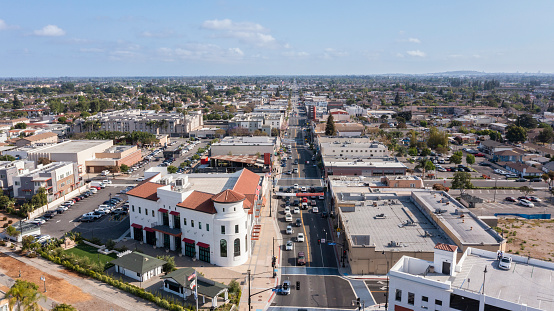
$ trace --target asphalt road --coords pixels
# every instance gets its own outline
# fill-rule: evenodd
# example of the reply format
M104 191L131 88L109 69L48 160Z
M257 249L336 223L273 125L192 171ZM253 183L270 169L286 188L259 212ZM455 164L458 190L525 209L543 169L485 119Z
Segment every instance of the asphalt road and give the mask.
M300 290L292 289L290 295L277 295L271 305L274 306L288 306L314 308L356 309L351 302L356 299L349 282L341 277L332 276L285 275L282 280L290 280L294 288L298 280L300 283Z
M386 294L388 290L387 281L385 280L373 280L369 281L365 281L366 285L370 291L374 299L376 304L384 304L386 301Z

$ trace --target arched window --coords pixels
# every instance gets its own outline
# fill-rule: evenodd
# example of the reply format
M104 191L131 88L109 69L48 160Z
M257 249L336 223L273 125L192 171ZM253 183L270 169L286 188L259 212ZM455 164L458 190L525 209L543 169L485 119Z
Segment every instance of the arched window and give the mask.
M220 242L220 256L223 257L227 257L227 241L225 239L221 239Z
M238 238L237 237L234 241L234 254L235 258L236 256L240 256L240 239Z

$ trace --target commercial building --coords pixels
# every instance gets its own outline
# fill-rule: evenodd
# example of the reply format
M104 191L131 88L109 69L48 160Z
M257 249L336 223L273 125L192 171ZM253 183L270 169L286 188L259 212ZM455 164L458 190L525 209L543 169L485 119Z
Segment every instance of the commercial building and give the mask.
M110 166L117 166L119 167L124 164L130 167L131 166L141 161L142 157L141 151L136 145L128 146L122 146L118 145L116 146L112 146L106 150L102 152L95 153L94 158L89 160L85 161L87 172L92 173L98 173Z
M254 155L258 153L262 155L266 153L273 154L277 151L280 145L280 141L279 137L259 136L250 137L244 136L237 137L229 136L224 138L219 142L211 145L210 156L225 155Z
M80 119L76 120L72 130L75 132L85 132L97 130L129 132L140 131L155 134L167 134L171 136L188 136L188 133L196 129L203 127L203 119L201 111L193 111L186 115L179 113L174 113L158 112L151 110L130 109L128 110L120 110L109 112L101 112L84 120Z
M177 251L186 256L220 266L237 266L245 263L250 256L253 225L258 221L259 212L264 202L261 195L267 190L267 180L246 169L230 174L167 174L165 168L152 168L145 173L147 180L128 192L130 208L129 214L131 226L131 235L133 239L155 246Z
M320 152L323 157L337 157L354 159L385 158L391 157L387 147L383 144L372 140L366 137L350 137L346 138L332 137L317 137L317 143L319 144Z
M50 132L46 132L38 134L18 139L15 143L17 147L30 146L40 146L50 144L54 144L58 142L58 136L56 133Z
M388 159L359 159L355 160L351 159L344 159L337 157L333 158L329 157L323 157L323 161L325 173L328 177L329 175L350 176L373 176L396 175L406 175L407 166L393 158Z
M19 199L31 199L33 195L37 194L40 188L45 188L49 202L61 197L77 188L81 183L78 171L77 163L73 162L55 162L45 165L39 165L36 169L32 170L25 174L18 175L13 177L13 190L14 198Z
M141 253L128 251L130 252L110 262L110 263L114 265L115 272L119 273L139 281L143 282L155 276L162 274L162 268L166 261L146 255Z
M497 252L488 251L472 247L467 248L459 258L458 246L438 243L434 249L433 258L426 260L417 258L407 255L400 258L392 267L389 273L388 306L389 310L426 310L456 311L463 310L489 311L527 310L531 311L546 310L554 310L554 286L552 286L551 277L554 272L554 264L552 263L517 255L506 254L512 261L507 271L499 268L499 257Z
M492 229L446 193L433 191L393 188L371 188L364 178L329 177L329 185L332 197L331 208L336 217L343 257L348 263L352 274L385 274L392 265L403 256L410 256L426 260L432 260L434 247L437 242L458 245L462 250L472 246L495 251L503 248L505 241Z
M35 163L32 161L17 160L15 161L0 161L0 185L3 192L13 198L13 178L20 175L28 173L31 170L35 169Z
M240 127L245 128L252 132L259 130L264 132L270 135L272 129L278 129L280 130L285 120L283 114L279 113L246 113L241 115L235 115L229 122L229 128L235 128Z

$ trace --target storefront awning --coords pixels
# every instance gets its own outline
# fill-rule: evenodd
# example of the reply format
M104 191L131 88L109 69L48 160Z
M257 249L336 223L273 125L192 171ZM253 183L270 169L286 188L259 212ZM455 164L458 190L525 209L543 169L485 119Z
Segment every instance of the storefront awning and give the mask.
M186 243L193 244L195 243L195 241L191 239L186 238L185 237L182 241Z
M144 227L138 224L134 223L131 225L131 227L139 229L141 229Z
M148 232L154 232L154 230L153 229L148 227L144 227L144 230Z
M205 243L199 242L197 244L199 247L208 248L210 247L210 245Z
M180 214L180 213L175 211L171 211L169 214L176 216L179 216Z
M166 213L169 211L167 209L161 208L157 210L159 211L158 212Z

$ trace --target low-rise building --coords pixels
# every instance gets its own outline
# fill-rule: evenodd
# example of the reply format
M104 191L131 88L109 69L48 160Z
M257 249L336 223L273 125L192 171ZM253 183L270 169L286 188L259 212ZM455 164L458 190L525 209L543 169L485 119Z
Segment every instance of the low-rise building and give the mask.
M223 304L228 301L228 287L223 284L206 278L201 275L193 268L180 268L161 277L163 281L163 290L174 295L180 296L184 299L194 294L195 290L197 290L199 297L204 305L207 297L211 302L210 307L218 307L218 297L223 296L221 303ZM194 290L194 286L198 287ZM193 286L191 289L191 283Z
M146 281L155 276L162 274L162 268L166 261L137 252L131 252L109 262L114 265L114 269L116 273L119 273L136 280L142 282Z
M230 174L167 174L165 168L152 168L144 174L149 179L128 192L130 208L129 213L132 238L145 243L172 250L176 250L186 256L220 266L236 266L245 263L250 256L252 239L258 239L252 232L253 226L258 220L260 210L264 204L262 198L268 186L267 180L246 169Z
M245 128L252 132L259 130L264 132L270 135L272 129L278 129L280 130L285 120L283 114L279 113L247 113L240 115L235 115L229 122L229 128L239 128L237 127Z
M357 160L326 157L323 158L324 169L326 175L351 176L374 176L397 175L406 175L407 166L397 160L391 158L390 160L376 159L357 159Z
M92 173L97 173L101 172L110 166L115 166L119 167L124 164L130 167L131 166L141 161L142 159L142 154L140 149L135 145L129 146L115 145L117 146L112 146L104 151L95 153L94 158L89 160L85 161L87 172Z
M423 181L420 177L414 176L386 176L381 178L381 181L389 187L392 188L418 188L420 189L425 188Z
M505 164L505 168L509 171L514 173L521 177L540 177L543 173L541 170L523 163L519 162L510 162Z
M467 248L459 257L458 246L438 243L435 247L433 257L429 259L416 258L410 255L406 255L391 263L392 267L389 273L388 302L389 310L431 310L454 311L465 310L490 311L525 310L533 311L554 309L554 301L549 297L554 297L554 287L550 285L550 278L554 271L554 264L528 257L511 254L502 254L473 247ZM507 269L499 268L499 262L504 257L511 262Z
M320 152L323 157L336 157L356 159L360 158L362 159L385 158L390 156L388 149L385 145L377 141L373 141L369 138L365 137L317 137L317 142Z
M49 202L61 197L77 188L81 183L78 171L77 163L73 162L54 162L46 165L38 165L36 169L32 170L25 174L13 176L13 192L14 198L27 200L32 198L38 192L40 188L45 188Z
M273 154L277 151L280 145L280 137L256 136L251 137L243 136L236 137L232 136L224 137L221 141L211 145L210 156L227 155L254 155L258 153L262 155L266 153Z
M14 177L28 173L31 170L35 169L35 164L33 161L18 160L14 161L0 161L0 185L3 192L13 198L13 187L14 183L13 179Z
M17 147L30 146L39 146L51 144L54 144L58 142L58 136L56 133L50 132L46 132L38 134L18 139L15 143Z

